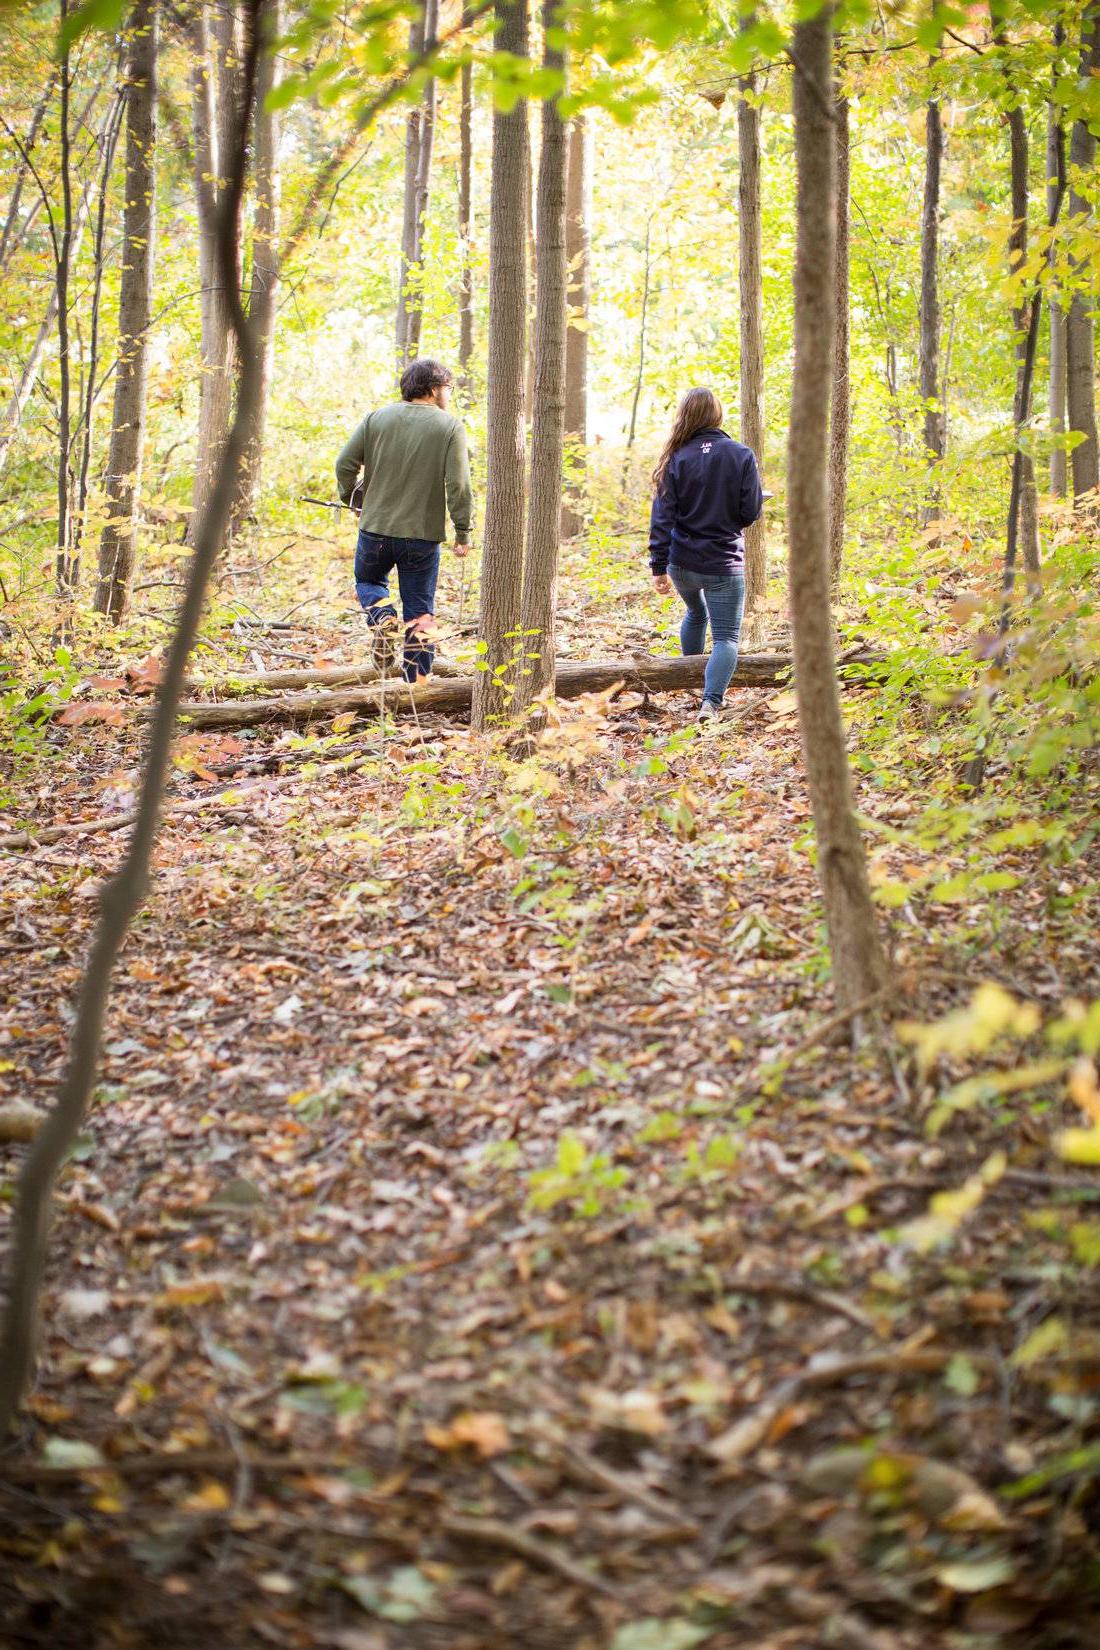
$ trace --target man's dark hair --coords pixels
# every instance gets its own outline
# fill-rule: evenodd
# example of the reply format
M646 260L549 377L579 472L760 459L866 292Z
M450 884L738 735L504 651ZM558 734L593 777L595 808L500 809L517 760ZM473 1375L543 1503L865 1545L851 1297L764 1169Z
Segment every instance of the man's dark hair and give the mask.
M400 377L400 390L403 401L408 402L424 398L432 393L435 389L453 383L453 373L440 362L427 357L412 361Z

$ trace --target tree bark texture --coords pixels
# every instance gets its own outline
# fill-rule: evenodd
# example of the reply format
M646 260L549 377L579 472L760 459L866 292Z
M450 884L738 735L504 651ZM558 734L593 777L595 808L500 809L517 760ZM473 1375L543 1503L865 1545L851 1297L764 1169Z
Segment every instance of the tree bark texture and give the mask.
M760 113L756 105L743 94L737 106L739 177L738 193L740 341L740 438L754 453L763 477L765 429ZM750 636L758 635L760 611L766 594L767 571L765 526L763 516L744 533L745 549L745 614ZM754 76L741 82L742 94L755 91ZM753 18L745 17L743 27L749 27Z
M473 96L472 85L472 63L463 62L461 73L460 106L458 214L462 262L459 296L459 362L462 388L468 390L473 347L473 281L470 257L473 226L472 207L473 156L472 137ZM462 19L464 28L470 24L470 9L465 6Z
M481 579L480 644L482 669L474 685L473 724L479 730L511 711L520 623L524 540L525 471L524 384L527 299L526 208L529 140L526 99L519 99L508 114L496 108L493 121L490 233L486 504ZM529 0L496 0L494 10L498 25L493 51L524 57L528 54Z
M850 371L850 141L848 101L837 88L833 109L836 156L836 212L834 265L835 325L829 447L828 497L829 503L829 562L831 583L836 586L842 566L846 508L851 414Z
M923 405L923 438L929 473L923 519L926 524L938 518L942 507L938 467L945 454L946 432L939 359L941 323L939 291L939 245L941 210L941 177L945 138L939 101L933 97L926 104L926 134L925 173L921 223L919 330L919 360L920 394Z
M1056 443L1066 434L1066 313L1056 277L1051 286L1048 305L1049 327L1049 362L1048 423L1054 443L1050 455L1050 488L1056 497L1065 497L1068 490L1067 452ZM1064 131L1059 111L1053 101L1048 106L1046 162L1047 208L1048 221L1052 214L1065 164ZM1052 256L1052 274L1056 275L1057 261Z
M1028 169L1028 135L1023 109L1017 105L1007 115L1010 135L1012 226L1008 244L1010 270L1022 268L1027 256L1029 198ZM1026 453L1021 455L1020 475L1019 532L1025 574L1029 588L1036 589L1040 580L1037 498L1033 459ZM1017 364L1014 418L1018 442L1027 418L1027 410L1023 403L1023 383L1029 319L1029 305L1021 288L1013 307L1013 323Z
M227 187L216 236L220 276L232 295L234 329L240 341L242 371L236 417L221 451L218 471L197 525L196 542L176 629L169 647L161 693L145 752L137 816L124 862L100 896L100 913L78 995L64 1075L55 1102L26 1159L20 1178L12 1229L7 1300L0 1335L0 1438L8 1435L32 1372L41 1285L45 1269L52 1191L59 1170L86 1115L96 1077L105 1014L113 970L131 922L144 896L170 757L177 707L211 572L219 552L238 483L248 421L253 415L259 376L259 353L251 344L233 280L239 210L246 150L243 115L226 153ZM253 56L249 50L245 66L246 104L251 104ZM247 11L254 28L264 0L249 0Z
M396 340L399 371L419 353L423 305L421 289L424 227L430 195L430 180L436 109L436 82L433 76L425 85L420 104L408 113L406 125L403 232L396 332ZM438 0L422 0L421 10L410 26L409 55L413 59L431 49L438 37Z
M1091 312L1095 304L1095 271L1085 259L1074 259L1070 268L1074 286L1070 302L1066 330L1068 428L1083 437L1070 453L1074 498L1078 498L1100 486L1095 396L1094 326ZM1069 159L1069 232L1083 227L1089 215L1089 202L1077 185L1095 164L1096 142L1085 120L1076 120L1072 129ZM1080 80L1087 81L1100 69L1100 5L1094 0L1086 14L1083 27Z
M136 0L131 16L127 64L125 186L122 259L119 300L118 349L111 434L105 482L106 521L99 547L95 609L118 623L128 606L136 554L136 519L141 482L149 346L148 333L152 312L155 245L156 111L156 65L158 46L157 0Z
M584 526L584 481L587 437L588 364L588 320L590 296L590 242L589 238L590 148L587 115L582 111L574 115L569 127L566 214L566 245L569 317L566 340L565 431L569 455L570 480L563 503L561 533L563 538L575 537Z
M834 318L835 143L832 128L831 20L825 11L795 27L793 92L797 183L797 240L794 288L794 361L788 455L788 526L790 549L790 594L801 738L815 827L818 872L823 894L838 1005L845 1008L883 987L887 972L871 900L863 845L854 810L835 664L827 550L827 433Z
M525 663L517 688L518 709L554 686L555 626L563 460L567 262L565 228L567 151L566 130L559 111L558 94L543 101L537 196L537 239L538 249L534 346L534 401L531 452L531 476L521 614ZM546 45L543 66L549 71L564 70L563 50ZM543 21L546 32L554 28L557 0L544 0Z
M203 1L192 24L195 187L198 207L201 298L201 348L202 370L198 443L192 498L193 512L187 538L193 544L199 516L210 490L230 420L237 365L236 342L230 322L231 301L216 252L217 216L225 191L223 173L227 134L237 114L239 99L239 50L236 15L231 8ZM241 220L237 209L234 294L241 289Z

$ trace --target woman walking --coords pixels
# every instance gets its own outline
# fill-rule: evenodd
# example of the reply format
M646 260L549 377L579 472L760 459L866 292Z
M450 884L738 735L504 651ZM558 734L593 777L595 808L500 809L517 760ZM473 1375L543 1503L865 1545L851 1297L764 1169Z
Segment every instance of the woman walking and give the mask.
M671 431L652 476L653 492L649 545L650 566L658 593L669 594L674 586L687 607L679 631L683 655L704 653L708 620L713 638L697 720L717 719L725 692L735 671L744 601L744 529L759 519L764 496L753 450L733 440L721 428L723 409L718 396L707 387L690 389L681 399Z

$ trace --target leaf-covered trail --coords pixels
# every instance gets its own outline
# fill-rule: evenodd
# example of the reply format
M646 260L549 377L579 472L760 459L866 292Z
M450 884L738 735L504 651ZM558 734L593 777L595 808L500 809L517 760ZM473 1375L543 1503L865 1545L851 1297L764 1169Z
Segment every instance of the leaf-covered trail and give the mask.
M333 1645L345 1650L494 1650L505 1647L920 1650L1093 1643L1097 1620L1075 1583L1091 1509L1056 1488L1018 1504L995 1497L1066 1436L1073 1372L1012 1358L1053 1309L1087 1323L1097 1306L1054 1242L1019 1219L1024 1194L1050 1207L1093 1195L1052 1160L1028 1115L973 1113L930 1140L916 1077L895 1044L868 1026L858 1052L814 1033L833 1008L822 975L814 870L797 843L808 818L789 707L751 696L705 738L666 739L689 707L581 704L518 771L457 728L403 729L358 773L322 764L212 820L187 815L165 824L154 894L126 950L111 1014L103 1088L82 1148L60 1187L41 1378L20 1452L0 1472L1 1613L14 1645ZM22 1096L48 1097L98 881L118 859L118 839L98 836L4 863L8 990L0 1051ZM1052 937L1049 890L1038 871L1003 899L999 951L974 964L965 925L895 923L895 954L906 1010L932 1018L990 977L1041 1003L1099 994L1083 911ZM950 1250L921 1259L896 1242L896 1227L971 1175L997 1146L1011 1164ZM101 773L115 730L90 732L73 761ZM101 1452L103 1471L73 1477L71 1439ZM226 742L191 743L199 784Z

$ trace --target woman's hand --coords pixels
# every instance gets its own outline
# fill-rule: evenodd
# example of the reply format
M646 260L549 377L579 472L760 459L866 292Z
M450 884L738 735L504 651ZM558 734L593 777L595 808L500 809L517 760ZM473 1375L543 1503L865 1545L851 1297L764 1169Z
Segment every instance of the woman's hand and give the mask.
M654 588L659 595L666 596L671 594L673 588L669 577L667 573L653 576Z

